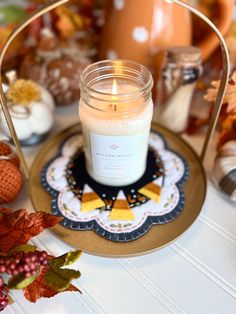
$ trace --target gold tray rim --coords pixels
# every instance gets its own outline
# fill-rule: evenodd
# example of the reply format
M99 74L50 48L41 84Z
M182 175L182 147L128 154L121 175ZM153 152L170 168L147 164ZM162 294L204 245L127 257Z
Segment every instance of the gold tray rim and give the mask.
M88 254L96 256L112 258L120 258L135 257L154 252L170 244L175 241L183 235L193 224L199 215L204 204L206 196L207 190L207 180L205 171L200 159L200 158L191 146L182 138L177 134L166 128L156 123L152 123L151 129L156 131L160 131L160 130L172 135L174 137L178 138L186 148L190 151L192 155L196 160L200 169L203 182L203 193L199 208L196 208L196 214L195 218L190 221L187 226L179 235L174 237L169 241L155 247L149 249L145 248L139 252L121 253L102 253L97 250L93 250L80 247L82 246L72 244L71 241L65 240L60 236L60 229L63 229L64 233L72 233L76 232L85 233L92 233L98 237L96 241L104 241L112 242L114 246L128 244L132 242L138 242L142 238L146 237L152 228L159 228L163 225L153 225L146 235L144 235L140 238L130 242L122 243L118 243L107 240L98 235L92 230L86 231L76 231L68 229L58 224L58 225L49 229L49 230L57 239L61 240L64 244L69 245L76 249L82 249L82 251ZM47 149L51 147L57 138L61 138L61 142L72 130L76 131L80 131L81 126L79 122L78 122L56 134L48 140L46 142L37 154L32 164L30 171L29 186L31 202L36 212L42 210L35 200L34 195L34 185L33 179L36 173L40 176L41 170L43 169L38 169L37 164L40 159L44 156ZM39 188L48 194L41 185ZM167 223L172 225L176 219L174 221ZM58 145L56 145L55 149L58 150ZM166 138L164 139L168 142ZM48 157L48 162L50 159ZM180 216L183 214L181 212Z

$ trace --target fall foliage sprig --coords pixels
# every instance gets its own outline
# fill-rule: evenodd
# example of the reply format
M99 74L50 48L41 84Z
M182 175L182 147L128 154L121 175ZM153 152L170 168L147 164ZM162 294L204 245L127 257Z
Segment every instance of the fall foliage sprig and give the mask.
M79 289L72 285L71 281L80 277L80 271L66 268L65 267L74 263L81 256L81 251L75 251L67 253L59 257L50 256L46 251L41 252L34 246L27 244L30 239L40 233L46 228L52 227L61 221L61 217L54 216L45 212L29 213L24 209L20 209L16 211L9 209L0 209L0 309L4 309L10 299L8 292L12 289L19 289L23 290L25 298L31 302L35 302L40 298L44 297L49 298L63 291L79 291ZM2 276L9 277L7 283L4 282Z

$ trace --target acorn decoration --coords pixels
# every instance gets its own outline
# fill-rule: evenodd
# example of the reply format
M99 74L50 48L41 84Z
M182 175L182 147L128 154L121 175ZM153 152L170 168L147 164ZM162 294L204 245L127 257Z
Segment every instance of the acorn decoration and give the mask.
M11 202L17 197L21 190L23 186L23 177L19 169L20 165L20 161L18 157L12 149L6 142L0 141L0 204L7 203Z
M79 90L79 81L80 75L84 68L92 62L86 57L86 51L84 51L73 41L61 41L48 29L43 29L41 33L41 37L35 51L24 58L20 66L19 76L23 78L33 80L46 88L53 95L56 105L63 106L69 105L79 100L80 93Z
M220 120L220 135L217 147L218 151L215 161L213 171L213 176L214 180L217 184L225 193L229 195L232 201L236 201L236 70L232 76L228 84L224 100L224 104L222 110ZM215 82L212 82L212 87L207 92L205 99L209 101L215 101L217 93L219 86L219 81Z
M53 124L53 118L54 102L52 97L49 92L31 80L17 79L13 79L9 85L10 86L5 86L6 96L8 103L9 109L19 140L23 145L27 145L38 142L48 134ZM10 138L10 134L3 112L0 112L1 126L4 133Z

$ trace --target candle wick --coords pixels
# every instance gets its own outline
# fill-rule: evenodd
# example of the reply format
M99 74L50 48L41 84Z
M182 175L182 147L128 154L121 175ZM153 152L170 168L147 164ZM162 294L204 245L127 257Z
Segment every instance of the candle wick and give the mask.
M117 105L115 104L110 104L109 106L111 111L117 111Z

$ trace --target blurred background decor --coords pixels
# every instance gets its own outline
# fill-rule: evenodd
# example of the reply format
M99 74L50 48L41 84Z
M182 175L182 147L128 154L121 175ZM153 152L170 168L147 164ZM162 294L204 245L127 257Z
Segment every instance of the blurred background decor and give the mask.
M79 99L79 92L78 83L80 74L84 67L97 58L98 53L99 37L104 21L103 1L91 1L84 0L80 1L71 1L68 5L59 7L39 18L29 25L25 31L13 41L4 64L4 70L8 71L13 69L19 73L19 77L31 79L40 84L50 91L54 97L56 105L68 105L73 103ZM1 40L5 41L6 37L12 30L26 15L35 11L49 1L21 1L16 5L12 6L6 5L1 7L4 18L2 20L2 32L8 34ZM54 75L55 70L59 74ZM14 26L11 21L15 21Z
M70 105L77 101L78 101L80 93L78 84L81 72L91 61L86 55L85 50L80 49L79 45L74 40L60 40L52 31L47 28L42 28L38 42L38 43L31 52L24 56L19 68L19 77L32 80L45 87L53 95L56 105Z
M75 102L79 99L78 82L78 76L86 65L99 59L111 59L122 58L140 62L150 68L156 81L153 94L156 101L161 93L159 82L162 80L160 75L164 60L166 49L175 46L187 46L191 44L200 47L203 61L212 60L209 56L218 48L217 39L199 19L193 18L188 11L175 5L170 6L162 0L155 1L95 0L72 0L68 3L39 18L30 25L24 33L15 40L4 64L5 70L19 70L19 77L33 80L42 85L51 92L54 97L56 105L64 106ZM189 3L199 7L218 27L225 35L231 22L234 0L190 0ZM45 4L54 1L36 0L10 1L16 4L10 6L8 0L1 8L4 17L1 22L3 32L9 31L28 14ZM70 70L66 66L67 61L71 62L76 73ZM58 77L50 76L51 71L61 72ZM47 81L43 80L45 74L49 76ZM32 65L34 71L28 71ZM47 37L53 38L52 43ZM215 66L212 66L212 72L214 72ZM44 69L39 71L39 67Z
M221 115L219 122L220 129L219 138L217 146L217 150L218 152L215 161L213 172L213 177L218 186L227 194L230 196L231 200L236 201L236 70L232 76L228 84ZM209 88L205 96L205 100L212 102L216 101L216 96L219 86L219 81L213 81L211 88Z
M186 10L174 4L171 6L162 0L152 1L138 0L140 1L114 1L110 0L108 5L104 29L102 34L100 55L101 59L114 58L129 59L143 64L152 69L159 74L160 68L162 64L163 54L167 48L174 46L188 46L192 44L196 44L201 48L203 60L206 60L216 48L218 44L217 38L209 30L206 26L199 23L199 19L193 19L190 13ZM230 24L232 16L234 0L213 0L209 2L204 0L199 3L201 10L209 16L214 21L221 32L225 34ZM197 30L195 33L193 29Z
M0 22L0 47L1 49L3 45L10 34L13 30L27 15L27 11L22 7L15 5L7 5L3 6L0 6L0 13L1 17ZM15 59L19 54L19 52L22 48L22 44L24 40L24 34L21 34L11 45L8 50L5 60L5 68L10 67L8 68L14 67L15 63Z

